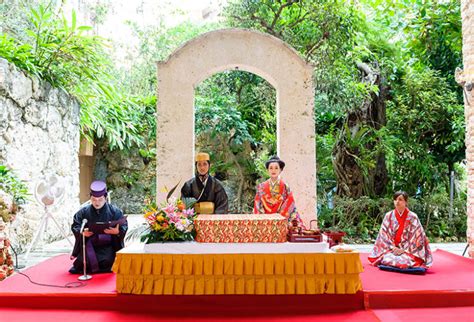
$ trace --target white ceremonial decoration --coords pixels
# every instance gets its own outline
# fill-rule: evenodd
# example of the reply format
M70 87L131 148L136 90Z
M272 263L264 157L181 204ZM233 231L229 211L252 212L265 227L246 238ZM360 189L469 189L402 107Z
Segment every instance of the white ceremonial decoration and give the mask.
M44 213L41 218L39 225L36 229L36 232L26 252L24 259L28 259L31 251L41 240L42 233L48 231L48 222L50 218L61 233L64 239L68 241L71 246L73 246L72 242L70 241L66 232L54 217L50 210L50 207L58 206L64 197L66 189L64 181L62 178L55 174L51 174L38 180L38 181L34 190L34 195L36 200L44 209Z

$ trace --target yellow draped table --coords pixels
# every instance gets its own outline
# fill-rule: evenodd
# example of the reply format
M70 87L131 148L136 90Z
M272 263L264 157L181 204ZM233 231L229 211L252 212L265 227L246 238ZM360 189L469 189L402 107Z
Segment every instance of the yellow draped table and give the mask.
M363 269L358 253L334 253L328 250L321 252L313 252L310 243L296 245L291 243L273 244L260 244L259 250L249 249L249 244L219 244L179 243L175 250L176 243L166 243L158 245L164 251L139 248L126 248L117 253L113 269L116 274L117 292L125 294L185 295L240 294L353 294L363 288L359 276ZM224 249L214 251L215 245L223 245Z

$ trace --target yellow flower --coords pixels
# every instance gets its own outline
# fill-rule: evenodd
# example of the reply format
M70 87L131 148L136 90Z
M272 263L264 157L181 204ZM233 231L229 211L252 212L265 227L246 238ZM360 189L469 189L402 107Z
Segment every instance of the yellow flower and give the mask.
M156 219L157 222L162 222L166 219L162 216L164 215L161 215L161 214L157 216Z
M145 213L144 216L146 218L147 218L152 215L153 215L154 211L149 211Z

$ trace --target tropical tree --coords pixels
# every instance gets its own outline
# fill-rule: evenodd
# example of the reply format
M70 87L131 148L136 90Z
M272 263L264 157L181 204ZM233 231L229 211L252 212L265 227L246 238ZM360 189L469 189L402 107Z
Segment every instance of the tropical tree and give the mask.
M378 30L366 31L369 26L360 11L352 6L347 6L347 1L262 1L258 3L254 1L232 2L226 11L230 24L264 31L284 40L294 47L309 61L315 65L316 92L315 107L316 121L331 122L324 127L328 128L333 121L343 128L337 136L332 154L337 185L337 194L354 197L368 194L382 195L387 181L384 152L381 148L375 132L385 125L385 99L388 95L388 87L384 73L386 68L382 49L390 52L389 46L383 41L382 36L376 37Z
M396 187L403 187L411 194L420 194L425 195L433 192L440 188L447 191L447 174L455 169L455 164L464 159L464 110L457 97L457 93L450 88L449 81L436 71L425 69L418 71L407 67L406 72L401 81L394 89L397 94L388 104L388 112L391 116L387 125L391 138L390 152L389 154L392 179Z
M461 49L462 43L460 9L460 0L438 2L434 1L421 2L414 0L391 0L382 2L369 0L364 2L366 11L371 11L375 22L391 26L386 31L387 39L398 39L402 63L398 65L398 78L392 92L393 100L389 103L389 133L399 133L387 138L387 142L391 142L391 153L396 150L396 158L392 157L389 166L395 186L400 187L406 185L408 190L424 194L430 193L439 188L444 189L448 184L448 174L456 169L455 164L465 159L464 136L464 114L462 91L454 79L454 69L462 65ZM401 180L401 173L405 173L413 178ZM410 162L409 171L404 165Z

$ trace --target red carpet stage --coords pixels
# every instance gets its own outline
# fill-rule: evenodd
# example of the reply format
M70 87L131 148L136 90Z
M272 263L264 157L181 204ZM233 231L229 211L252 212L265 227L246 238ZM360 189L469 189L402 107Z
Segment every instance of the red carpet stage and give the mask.
M382 271L368 264L367 259L368 254L361 254L361 258L364 268L364 272L361 276L364 294L365 306L370 308L423 307L474 306L474 261L442 250L436 250L434 254L433 266L428 271L426 275L412 275Z
M72 288L51 287L32 284L24 275L16 274L0 283L0 315L3 321L43 320L74 321L102 321L109 320L118 321L187 320L243 320L262 321L277 320L294 321L298 320L321 321L409 321L421 318L428 318L433 321L472 321L474 314L474 261L439 250L434 253L434 264L429 273L423 276L393 273L381 271L367 264L367 254L361 254L364 271L361 275L363 291L353 295L324 294L320 295L201 295L180 296L170 295L118 295L115 290L115 274L97 274L83 286ZM68 273L71 262L66 254L51 259L24 271L34 282L59 286L78 282L77 277Z

